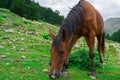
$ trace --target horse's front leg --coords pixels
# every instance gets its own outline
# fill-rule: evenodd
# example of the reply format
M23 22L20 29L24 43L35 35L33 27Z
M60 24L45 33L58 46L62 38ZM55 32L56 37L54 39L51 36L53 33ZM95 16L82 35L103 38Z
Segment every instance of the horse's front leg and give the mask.
M64 64L60 73L60 76L62 76L66 77L68 74L67 70L68 68L68 62L64 62Z
M64 62L64 64L62 70L62 71L66 71L68 68L68 61Z
M69 58L69 54L64 55L65 57L63 66L61 72L61 76L67 76L68 75L67 68L68 70Z
M87 35L89 36L86 36L86 41L89 48L89 54L91 61L91 72L90 77L95 78L95 74L94 61L94 49L95 37L95 33L96 32L92 31Z

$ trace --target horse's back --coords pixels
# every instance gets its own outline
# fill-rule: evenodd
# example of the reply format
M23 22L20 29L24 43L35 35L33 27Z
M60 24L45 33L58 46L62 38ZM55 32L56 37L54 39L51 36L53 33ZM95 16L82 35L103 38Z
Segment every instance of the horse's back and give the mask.
M96 10L96 16L97 22L96 20L97 24L97 33L98 31L100 35L101 34L103 33L104 26L104 22L102 17L100 13Z
M85 1L83 1L82 5L84 8L84 18L83 25L84 29L87 29L87 31L91 31L95 31L96 35L96 36L102 34L103 30L103 27L104 23L101 15L89 2ZM88 32L88 33L89 33L90 32Z

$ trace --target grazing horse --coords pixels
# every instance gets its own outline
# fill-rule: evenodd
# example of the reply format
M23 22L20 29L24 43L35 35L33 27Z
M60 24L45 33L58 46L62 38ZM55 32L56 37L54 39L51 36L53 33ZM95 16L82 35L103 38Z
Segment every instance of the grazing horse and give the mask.
M61 27L56 37L52 31L53 30L50 30L50 34L53 39L54 39L50 49L52 60L52 62L50 72L49 74L50 78L54 79L60 76L60 74L62 71L66 71L68 64L69 54L73 46L76 42L81 36L84 36L86 40L86 42L89 48L89 54L91 61L91 71L90 75L91 77L95 77L94 59L94 51L95 37L97 37L98 43L98 50L101 64L102 62L103 64L102 57L104 57L104 40L103 29L104 24L103 19L99 12L87 1L83 0L81 0L77 5L73 7L69 13L66 18L62 23Z

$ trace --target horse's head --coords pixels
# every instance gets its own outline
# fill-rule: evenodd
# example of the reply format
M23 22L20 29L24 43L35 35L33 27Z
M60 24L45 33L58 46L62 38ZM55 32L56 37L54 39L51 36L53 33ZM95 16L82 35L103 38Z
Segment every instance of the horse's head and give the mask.
M64 30L62 30L61 34L59 34L56 36L54 36L53 32L50 30L51 37L54 39L52 45L50 49L52 61L50 72L49 74L50 78L54 79L60 76L60 73L63 68L64 63L67 56L66 54L70 53L69 52L68 46L66 40L66 34Z

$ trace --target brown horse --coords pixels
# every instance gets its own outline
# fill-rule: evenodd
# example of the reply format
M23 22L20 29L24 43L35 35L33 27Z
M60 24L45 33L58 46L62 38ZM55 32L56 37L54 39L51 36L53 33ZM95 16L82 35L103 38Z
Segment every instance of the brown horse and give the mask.
M102 63L103 63L101 56L102 54L104 57L104 41L103 28L104 23L102 18L99 12L88 2L84 0L82 0L75 6L74 6L66 18L63 22L60 29L56 37L51 30L50 32L51 36L54 40L51 47L50 52L51 52L52 62L50 71L49 76L50 74L50 78L54 79L58 77L62 71L66 71L66 70L68 66L68 62L69 54L73 46L80 37L83 36L85 37L87 44L89 48L89 54L91 61L91 72L90 76L95 77L94 59L94 51L95 37L97 37L98 43L98 50L101 64Z

